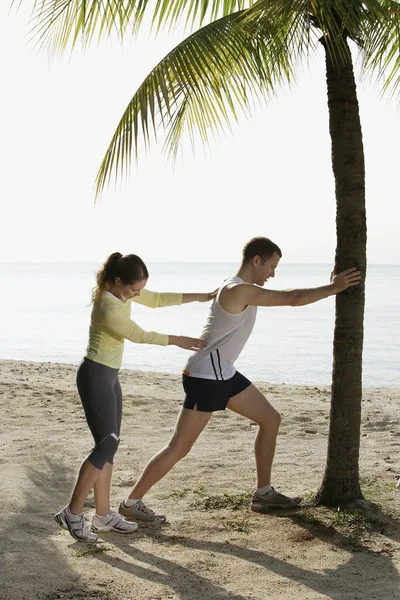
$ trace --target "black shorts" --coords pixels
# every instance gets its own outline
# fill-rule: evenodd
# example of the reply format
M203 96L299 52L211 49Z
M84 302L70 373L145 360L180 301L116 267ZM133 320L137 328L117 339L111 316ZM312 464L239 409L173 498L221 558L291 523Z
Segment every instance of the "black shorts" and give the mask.
M185 393L185 398L183 404L183 408L192 409L196 406L198 411L207 412L213 412L219 410L225 410L230 398L238 394L251 385L251 381L249 380L240 373L236 371L233 377L227 380L213 380L193 377L183 374L182 379L183 386Z

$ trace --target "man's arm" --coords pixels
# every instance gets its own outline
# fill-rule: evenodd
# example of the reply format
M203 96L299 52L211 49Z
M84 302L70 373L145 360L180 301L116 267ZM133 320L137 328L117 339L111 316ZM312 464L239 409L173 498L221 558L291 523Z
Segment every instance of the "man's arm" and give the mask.
M248 305L259 306L301 306L313 303L325 298L339 293L352 286L358 285L360 278L360 271L353 267L344 271L337 275L331 273L331 283L327 285L314 288L304 289L298 289L279 291L264 289L255 285L247 283L238 284L223 290L220 297L220 304L223 309L233 313L240 312Z

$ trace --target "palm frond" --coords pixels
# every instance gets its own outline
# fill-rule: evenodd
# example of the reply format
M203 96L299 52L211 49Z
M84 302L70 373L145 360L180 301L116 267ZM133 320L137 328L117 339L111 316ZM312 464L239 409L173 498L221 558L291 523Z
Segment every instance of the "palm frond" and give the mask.
M382 0L381 6L385 16L371 22L370 27L365 31L364 42L362 49L362 65L364 70L373 81L376 77L381 86L382 93L388 92L393 96L398 90L400 86L400 3L393 0Z
M121 39L126 35L129 28L133 31L135 24L140 23L143 13L143 2L138 0L35 0L32 15L32 36L38 47L46 49L50 55L62 54L68 46L74 47L79 39L84 45L88 45L94 38L98 39L115 35Z
M257 0L158 0L154 14L153 21L157 23L157 28L166 25L172 26L179 21L185 16L185 23L191 27L200 26L206 22L211 22L220 18L245 9L253 5Z
M257 0L175 0L128 0L33 0L32 23L32 35L38 46L47 50L52 55L61 54L69 46L74 47L79 39L85 46L94 40L115 35L122 39L129 33L133 35L138 32L146 15L157 31L164 25L172 26L184 19L189 27L224 16L251 6ZM20 5L28 0L12 0L12 5Z
M308 23L309 31L319 32L321 39L333 58L346 59L349 51L345 38L350 38L359 44L362 36L362 26L365 21L371 21L371 15L376 15L382 12L381 6L378 0L343 0L335 2L328 0L260 0L247 11L245 17L249 23L265 20L273 24L275 28L287 27L287 24L291 24L287 32L287 44L297 43L301 53L301 46L306 39L305 32L296 22L299 18ZM290 29L296 32L295 37L291 34Z
M293 80L292 55L288 52L282 37L276 29L271 29L266 22L260 22L257 31L253 23L250 31L240 18L246 11L239 11L204 27L187 38L166 56L153 70L141 85L125 110L101 165L97 178L97 196L113 176L120 177L129 166L133 151L137 157L139 137L148 148L151 136L157 137L159 124L169 130L164 149L175 157L181 137L185 131L193 141L197 131L204 141L217 134L238 117L239 112L249 113L254 101L261 101L274 93L281 82Z

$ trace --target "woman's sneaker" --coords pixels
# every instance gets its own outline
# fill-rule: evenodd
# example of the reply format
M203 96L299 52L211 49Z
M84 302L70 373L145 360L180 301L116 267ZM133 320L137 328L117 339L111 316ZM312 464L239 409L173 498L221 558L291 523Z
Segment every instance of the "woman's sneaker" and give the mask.
M166 516L162 515L157 515L150 509L146 506L142 500L138 500L136 503L130 506L126 506L124 502L121 502L119 506L119 513L127 519L132 520L138 520L150 522L155 522L162 523L166 521Z
M116 532L124 534L132 533L137 530L138 526L137 523L127 521L119 514L111 510L106 516L100 516L96 514L93 516L91 526L92 531L97 532Z
M93 533L91 533L87 525L83 512L76 515L71 513L68 506L67 506L53 516L59 526L69 531L72 537L79 541L93 543L97 541L97 536Z
M264 494L261 494L256 491L253 493L251 503L251 510L258 512L264 512L271 509L284 508L294 508L298 507L301 501L301 497L289 497L282 494L271 486L271 490Z

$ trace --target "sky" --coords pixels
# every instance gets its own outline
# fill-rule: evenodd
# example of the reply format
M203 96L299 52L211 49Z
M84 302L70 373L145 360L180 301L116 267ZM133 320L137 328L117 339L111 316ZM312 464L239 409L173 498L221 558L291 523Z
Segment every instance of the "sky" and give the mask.
M281 247L285 263L333 263L335 251L335 199L331 165L323 54L322 46L316 59L300 72L296 86L282 91L268 106L258 107L252 118L243 117L218 142L212 142L205 154L200 147L194 155L186 150L173 166L156 146L132 168L127 185L112 185L95 207L94 184L97 170L121 115L140 83L159 60L183 38L182 30L155 38L146 31L130 43L104 42L83 52L78 48L70 55L51 60L36 51L29 37L29 2L25 1L19 12L8 12L7 1L0 8L1 97L0 130L2 173L0 180L0 262L30 261L101 262L113 251L139 254L145 261L238 262L243 245L254 235L268 236ZM399 226L400 214L398 175L399 163L400 111L395 102L379 98L378 88L357 80L365 150L367 181L368 262L380 264L400 264Z

